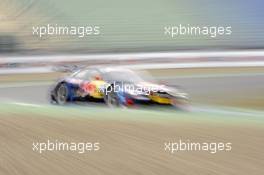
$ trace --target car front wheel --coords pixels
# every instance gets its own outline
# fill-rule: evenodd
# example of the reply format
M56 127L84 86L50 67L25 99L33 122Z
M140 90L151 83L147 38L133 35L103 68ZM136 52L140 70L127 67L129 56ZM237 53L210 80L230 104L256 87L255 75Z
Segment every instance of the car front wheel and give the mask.
M66 84L63 83L59 85L56 91L56 100L59 105L62 105L66 103L68 99L68 89L66 85Z

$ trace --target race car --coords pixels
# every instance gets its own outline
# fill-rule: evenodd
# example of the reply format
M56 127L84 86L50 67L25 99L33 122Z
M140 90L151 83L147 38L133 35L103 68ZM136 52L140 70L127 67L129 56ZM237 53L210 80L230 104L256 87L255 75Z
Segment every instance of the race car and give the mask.
M105 67L88 67L79 70L61 79L55 84L51 90L50 96L53 103L56 103L61 105L70 102L80 100L85 100L96 99L100 100L105 103L110 107L125 107L134 106L138 104L159 104L170 105L183 109L188 103L188 95L178 89L161 84L155 83L155 81L149 78L146 80L138 73L129 69L120 68L114 67L115 68Z

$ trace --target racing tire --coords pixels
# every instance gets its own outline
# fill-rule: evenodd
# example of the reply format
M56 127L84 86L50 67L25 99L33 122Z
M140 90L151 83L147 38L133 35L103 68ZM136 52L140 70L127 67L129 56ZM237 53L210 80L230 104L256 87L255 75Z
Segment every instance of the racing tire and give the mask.
M57 104L62 105L66 104L68 100L69 91L67 85L65 83L61 83L56 89L55 93L56 95L56 100Z
M57 104L57 101L54 95L52 93L49 97L49 102L52 104Z
M122 105L122 103L121 103L117 93L116 93L113 91L112 91L107 94L105 94L104 99L105 102L107 106L112 108L117 107L121 107Z

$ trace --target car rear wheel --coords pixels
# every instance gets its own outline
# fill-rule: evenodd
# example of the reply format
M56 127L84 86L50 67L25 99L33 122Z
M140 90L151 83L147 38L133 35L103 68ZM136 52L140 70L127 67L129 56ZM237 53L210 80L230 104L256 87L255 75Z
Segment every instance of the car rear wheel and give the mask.
M105 94L104 100L107 105L108 106L113 108L114 107L121 107L122 105L122 104L118 96L118 94L113 91L112 91L107 94Z
M120 106L120 104L117 94L113 92L111 92L108 96L107 94L107 99L106 104L110 107L116 107Z

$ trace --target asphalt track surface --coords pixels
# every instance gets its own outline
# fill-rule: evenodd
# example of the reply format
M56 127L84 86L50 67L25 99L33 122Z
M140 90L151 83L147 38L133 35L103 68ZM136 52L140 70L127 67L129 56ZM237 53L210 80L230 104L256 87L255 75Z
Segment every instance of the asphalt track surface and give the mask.
M160 81L166 84L179 87L188 93L190 97L192 103L198 104L231 106L239 106L249 108L253 106L253 108L263 109L264 103L263 91L264 89L264 74L238 74L234 75L230 75L202 76L192 76L171 77L161 78ZM0 102L14 102L36 104L49 104L48 97L50 88L53 82L26 82L22 83L18 83L0 84ZM84 103L88 105L90 103Z
M47 95L51 82L23 82L21 83L0 83L0 90L0 174L10 175L19 174L35 175L58 174L107 174L111 175L122 174L139 174L158 175L162 174L171 175L179 174L194 175L201 174L258 175L263 174L264 158L263 144L264 142L263 113L242 115L233 113L224 114L204 112L175 112L144 110L117 109L113 110L99 106L93 106L88 103L77 108L48 105ZM184 77L162 78L162 81L172 85L178 85L184 88L190 95L193 101L198 104L226 104L230 103L238 104L234 101L248 101L254 102L259 101L259 105L263 104L264 75L233 75ZM92 152L81 154L75 152L63 151L46 152L41 154L32 150L32 142L47 142L48 139L52 141L73 142L100 142L101 148L99 152ZM232 151L223 151L213 154L203 151L179 152L172 154L164 150L164 142L176 142L180 140L194 142L232 142Z

